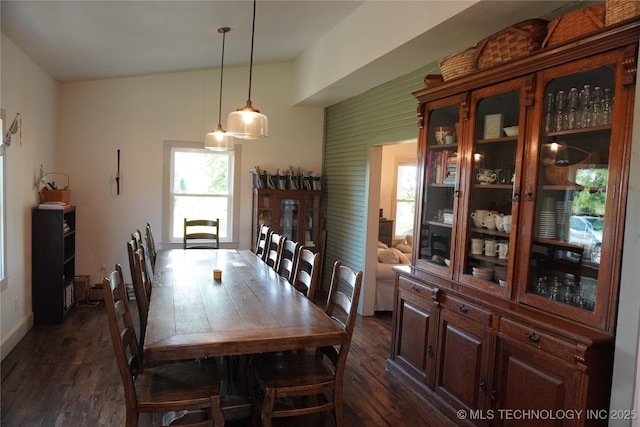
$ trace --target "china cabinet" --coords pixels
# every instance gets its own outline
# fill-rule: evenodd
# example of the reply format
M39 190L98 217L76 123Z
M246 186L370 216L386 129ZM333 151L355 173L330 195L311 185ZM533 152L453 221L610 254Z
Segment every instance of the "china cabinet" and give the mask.
M420 171L412 266L398 267L391 355L387 365L389 371L413 379L415 384L446 404L455 418L455 410L545 409L607 409L611 377L631 139L640 21L636 19L607 27L578 39L540 50L523 58L413 93L418 98ZM467 421L476 425L501 425L509 422L499 418ZM585 425L593 422L581 419L559 423L563 425Z
M75 258L75 246L76 212L74 206L68 206L63 209L54 210L34 208L32 212L32 301L35 324L41 324L62 323L69 310L73 307L74 299Z
M317 252L319 248L321 233L320 227L321 191L314 190L253 189L253 240L257 240L257 234L261 224L269 225L273 231L284 235L289 239L297 241L312 251Z

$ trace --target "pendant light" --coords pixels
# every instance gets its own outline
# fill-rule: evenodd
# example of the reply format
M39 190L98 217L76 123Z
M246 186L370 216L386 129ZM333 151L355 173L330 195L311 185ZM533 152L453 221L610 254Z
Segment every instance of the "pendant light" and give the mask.
M205 135L205 148L217 151L224 151L233 150L234 143L233 136L231 133L224 130L221 124L222 93L223 83L224 56L225 46L225 41L226 33L230 31L230 27L220 27L217 31L223 35L222 52L220 75L220 87L218 120L219 122L217 128L213 130Z
M249 77L249 92L247 102L245 106L229 114L227 124L229 131L237 138L250 140L268 137L268 120L266 116L252 106L251 99L252 68L254 44L256 5L256 0L254 0L253 9L253 19L251 45L251 51Z

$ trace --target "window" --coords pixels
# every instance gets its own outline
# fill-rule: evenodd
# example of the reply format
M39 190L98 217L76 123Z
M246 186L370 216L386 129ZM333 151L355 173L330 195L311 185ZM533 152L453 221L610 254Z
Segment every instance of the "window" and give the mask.
M412 234L414 222L416 183L416 177L417 169L415 163L401 163L397 163L397 169L396 173L397 179L396 189L395 236L404 236L408 234Z
M163 227L169 237L169 243L175 243L182 242L184 218L197 219L220 219L219 235L221 243L233 241L233 218L235 170L236 151L217 152L202 148L202 143L167 142L165 146L165 210L163 221Z

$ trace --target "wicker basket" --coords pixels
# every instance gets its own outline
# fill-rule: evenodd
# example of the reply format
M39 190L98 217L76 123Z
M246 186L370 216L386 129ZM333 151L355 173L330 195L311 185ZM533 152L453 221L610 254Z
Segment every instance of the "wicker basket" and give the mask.
M640 3L636 0L606 0L606 25L608 26L640 15Z
M542 47L553 46L563 42L583 35L605 27L605 14L606 10L604 2L601 4L592 6L581 9L556 18L548 24L547 36L543 42Z
M566 149L571 148L580 152L583 154L583 160L571 164L563 165L558 165L555 158L547 158L542 161L545 166L545 176L550 183L556 185L567 185L576 184L577 171L588 165L600 164L600 158L598 152L588 152L576 147L569 146L564 148Z
M478 45L476 53L477 64L479 69L484 69L505 62L526 56L536 50L540 49L547 33L547 29L548 21L541 19L533 19L520 22L496 33L482 40Z
M439 66L443 77L445 81L448 81L455 78L464 76L474 72L478 69L476 61L476 47L472 46L462 51L439 60Z
M65 204L69 204L70 198L70 193L69 184L70 182L68 174L53 172L51 172L44 175L45 178L49 175L61 175L66 177L67 184L61 189L49 189L45 187L40 191L40 195L41 203L54 202L64 202Z

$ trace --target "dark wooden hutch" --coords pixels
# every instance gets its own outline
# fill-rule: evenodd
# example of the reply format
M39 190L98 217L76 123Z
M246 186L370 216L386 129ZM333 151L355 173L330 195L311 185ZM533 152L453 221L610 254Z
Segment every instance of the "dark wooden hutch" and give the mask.
M579 411L608 409L609 404L631 142L640 19L620 23L498 66L415 92L420 120L419 145L420 168L412 266L397 269L392 345L386 369L395 375L411 379L413 384L442 403L455 421L477 425L513 425L514 421L502 417L506 410ZM606 425L607 420L583 414L573 419L537 419L535 425ZM455 182L433 179L443 158L455 160ZM440 145L434 135L439 127L456 128L456 138ZM463 419L456 415L459 409L478 416ZM502 128L519 126L508 136ZM454 221L444 221L444 213L453 214ZM572 98L560 104L560 97Z

